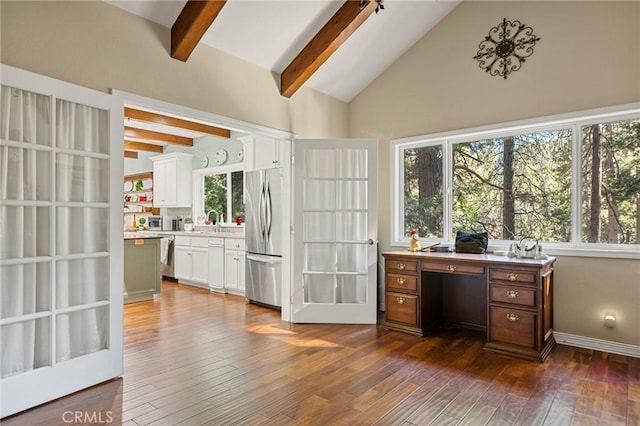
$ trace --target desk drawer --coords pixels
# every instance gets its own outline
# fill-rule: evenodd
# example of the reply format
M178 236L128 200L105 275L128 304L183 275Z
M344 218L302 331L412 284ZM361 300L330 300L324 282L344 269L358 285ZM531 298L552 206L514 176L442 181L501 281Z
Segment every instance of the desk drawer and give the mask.
M462 264L454 262L447 263L429 262L423 262L422 266L422 270L428 271L448 273L466 274L477 275L481 275L485 274L485 267L481 265L480 266L476 265Z
M418 271L418 265L417 261L407 260L400 260L392 259L386 261L386 268L388 272L414 272L414 273Z
M491 298L491 302L495 302L504 303L522 306L532 307L536 307L536 292L534 288L517 287L494 284L492 283L490 288Z
M534 271L511 270L505 269L498 269L490 268L490 280L492 281L496 280L527 284L534 284L536 281L536 272Z
M523 311L515 309L504 308L492 306L490 315L491 321L490 329L492 342L501 342L531 348L535 348L535 340L536 314L532 312Z
M418 277L409 275L387 274L386 286L389 289L402 291L417 292L417 287Z
M388 321L406 324L417 327L419 326L418 296L398 293L388 292L386 294L386 317Z

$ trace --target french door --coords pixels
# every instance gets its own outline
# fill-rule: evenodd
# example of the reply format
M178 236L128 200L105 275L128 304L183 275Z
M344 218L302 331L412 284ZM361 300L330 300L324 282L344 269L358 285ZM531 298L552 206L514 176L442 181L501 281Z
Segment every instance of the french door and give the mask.
M116 97L3 65L0 99L0 417L4 417L121 375L123 370L123 258L121 182L122 176L123 107Z
M292 321L314 323L348 323L375 324L377 319L377 140L345 139L341 140L298 140L294 141L293 206L294 233Z

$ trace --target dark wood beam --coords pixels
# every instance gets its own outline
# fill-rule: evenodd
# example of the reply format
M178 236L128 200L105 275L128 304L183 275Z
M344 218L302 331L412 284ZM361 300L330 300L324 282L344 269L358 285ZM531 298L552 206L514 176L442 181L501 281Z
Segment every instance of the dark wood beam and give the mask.
M127 158L137 159L138 157L138 153L133 151L124 151L124 157Z
M207 1L195 0L188 0L171 29L171 57L185 63L207 30L216 18L220 11L226 3L226 0Z
M158 145L146 143L129 141L124 140L124 146L125 150L145 151L152 152L161 153L165 150L162 145Z
M152 131L141 129L129 127L124 127L124 137L131 137L135 138L159 141L171 144L187 146L193 146L193 139L185 137Z
M191 121L163 115L156 113L125 107L124 117L129 119L146 122L160 124L212 135L225 138L230 138L230 130Z
M357 29L375 10L378 4L374 1L367 1L364 8L360 9L358 0L349 0L343 5L303 49L281 74L281 96L291 97L319 68Z

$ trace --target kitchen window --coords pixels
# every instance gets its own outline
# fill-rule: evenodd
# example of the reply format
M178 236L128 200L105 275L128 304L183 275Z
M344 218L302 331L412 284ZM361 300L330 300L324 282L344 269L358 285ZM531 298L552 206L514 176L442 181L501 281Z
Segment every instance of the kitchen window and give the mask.
M488 231L492 245L505 246L514 238L531 237L539 239L547 249L586 251L615 256L626 252L638 256L640 244L640 107L635 104L625 106L521 122L391 141L392 171L392 244L407 246L411 230L416 230L425 242L452 242L457 230Z
M219 216L224 216L225 222L233 222L238 216L242 217L244 222L244 203L243 199L244 183L244 172L242 168L242 164L233 164L233 165L194 170L194 216L213 211L217 212ZM210 220L215 220L215 215L211 214Z

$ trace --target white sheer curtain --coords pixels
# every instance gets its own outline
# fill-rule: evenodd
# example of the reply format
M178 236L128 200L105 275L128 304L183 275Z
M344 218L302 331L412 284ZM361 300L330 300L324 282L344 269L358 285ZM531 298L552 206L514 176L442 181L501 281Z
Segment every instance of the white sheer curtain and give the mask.
M304 252L304 271L312 274L305 274L305 302L316 303L366 303L366 281L354 276L345 276L349 273L367 274L367 248L365 244L367 237L367 151L348 149L308 149L305 154L305 171L303 213L303 229L305 237Z
M46 150L42 151L35 150L35 145L50 146L50 99L45 96L13 88L2 86L0 93L0 136L2 140L0 160L0 233L2 237L0 245L0 260L17 260L17 264L1 264L0 269L0 317L3 321L17 319L0 328L1 377L17 374L49 364L49 318L18 320L23 316L49 309L50 262L20 263L20 259L50 255L47 219L50 209L33 205L35 201L50 201L51 186L42 177L42 171L49 171L50 152Z
M107 237L108 210L109 166L107 155L94 154L109 154L108 111L57 99L55 123L55 145L51 143L53 121L50 97L2 85L0 96L0 234L0 318L4 324L0 327L0 378L20 374L52 363L51 346L56 342L55 361L60 362L106 348L108 339L108 305L90 305L108 299L109 271ZM55 314L59 308L69 310Z
M98 203L108 201L108 165L106 160L83 156L82 152L104 153L108 151L108 116L106 111L58 99L56 106L56 142L59 149L81 152L77 154L73 153L58 154L56 158L56 197L59 202L82 203ZM107 209L89 206L78 207L74 205L58 207L56 213L56 250L59 255L87 254L107 251L107 242L106 228L102 225L108 222ZM59 260L56 265L56 307L61 308L77 306L106 299L108 284L108 267L105 260L97 259ZM56 361L60 362L106 348L108 333L107 327L108 321L103 321L108 309L99 307L79 310L68 314L58 315L56 319Z

